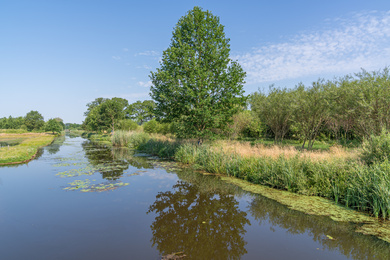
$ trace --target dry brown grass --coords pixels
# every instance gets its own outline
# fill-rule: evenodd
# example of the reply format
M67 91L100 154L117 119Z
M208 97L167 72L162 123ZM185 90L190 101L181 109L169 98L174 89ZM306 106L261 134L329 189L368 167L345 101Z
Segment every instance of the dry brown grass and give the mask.
M254 146L247 142L229 141L219 141L215 143L215 149L222 149L225 153L230 153L234 152L244 157L267 157L275 159L281 156L288 158L290 158L298 156L302 158L306 158L310 159L314 161L319 161L337 159L356 159L359 153L355 150L348 151L344 148L340 146L333 146L327 151L306 151L308 150L300 151L292 146L280 146L276 145L270 146L265 146L261 144L258 144Z

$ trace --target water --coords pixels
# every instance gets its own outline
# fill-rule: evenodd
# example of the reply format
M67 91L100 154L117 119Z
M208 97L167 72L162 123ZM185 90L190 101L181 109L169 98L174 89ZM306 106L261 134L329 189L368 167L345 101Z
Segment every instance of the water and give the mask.
M161 161L142 155L135 155L127 149L111 149L91 143L84 139L66 137L43 149L37 159L23 165L0 168L0 259L159 259L172 257L174 253L187 259L390 259L390 245L378 239L353 232L354 225L346 223L337 223L326 217L309 216L289 209L264 197L247 193L236 187L225 183L213 176L204 176L171 162Z

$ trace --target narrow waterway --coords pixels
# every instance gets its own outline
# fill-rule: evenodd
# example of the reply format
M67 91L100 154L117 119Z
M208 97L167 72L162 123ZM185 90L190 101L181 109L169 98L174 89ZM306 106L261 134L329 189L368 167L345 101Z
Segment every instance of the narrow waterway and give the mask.
M390 245L376 238L355 233L353 224L335 222L326 217L311 216L295 211L262 196L251 194L221 181L216 176L205 176L172 162L163 161L125 149L112 149L93 143L80 137L73 138L65 137L42 150L35 160L23 165L0 167L0 259L8 260L21 259L162 259L180 259L227 259L390 259Z

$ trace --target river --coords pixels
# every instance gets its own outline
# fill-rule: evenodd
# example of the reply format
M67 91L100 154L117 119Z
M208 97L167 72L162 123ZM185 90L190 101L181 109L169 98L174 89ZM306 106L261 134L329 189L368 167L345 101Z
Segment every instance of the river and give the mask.
M327 217L312 216L295 211L264 197L246 192L235 186L225 183L214 176L206 176L172 162L161 160L126 149L113 149L93 143L80 137L65 137L42 149L36 159L27 164L0 167L0 259L8 260L57 259L269 259L390 259L390 245L376 238L354 232L355 224L334 222Z

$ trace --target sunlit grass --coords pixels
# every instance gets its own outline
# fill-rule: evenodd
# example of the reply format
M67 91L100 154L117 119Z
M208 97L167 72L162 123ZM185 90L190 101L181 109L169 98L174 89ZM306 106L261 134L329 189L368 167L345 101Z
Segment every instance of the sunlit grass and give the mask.
M37 152L39 148L50 144L54 140L55 136L50 134L36 133L12 134L5 134L3 132L0 136L0 140L15 139L20 139L22 140L18 145L14 146L4 147L0 148L0 164L17 163L27 161L34 157Z

